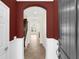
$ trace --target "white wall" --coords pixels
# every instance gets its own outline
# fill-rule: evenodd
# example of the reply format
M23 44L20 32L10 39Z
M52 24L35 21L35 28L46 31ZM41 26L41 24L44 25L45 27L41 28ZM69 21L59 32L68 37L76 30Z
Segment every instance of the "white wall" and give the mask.
M38 34L39 31L40 33L40 43L42 43L45 47L46 34L46 10L43 8L35 6L31 7L30 7L24 10L24 18L27 18L28 22L28 29L27 36L26 45L28 41L29 42L30 41L31 27L35 26L34 25L35 23L35 25L37 29L36 29ZM37 25L38 25L38 26L37 27Z
M0 0L0 59L9 59L9 23L10 25L9 20L10 22L9 15L9 7L5 6L7 5L5 4Z
M16 38L15 36L14 40L9 43L10 47L9 46L10 52L9 53L10 59L24 59L24 43L23 39L25 38Z
M9 56L10 54L10 59L24 59L24 46L23 39L25 38L15 38L15 40L11 41L10 44L10 53ZM58 44L57 46L58 41L52 38L48 39L46 39L46 55L45 59L58 59L56 52L58 48Z
M57 43L58 45L58 40L57 40L53 38L48 38L46 41L46 58L44 59L58 59L58 58L56 51L58 50L58 46Z

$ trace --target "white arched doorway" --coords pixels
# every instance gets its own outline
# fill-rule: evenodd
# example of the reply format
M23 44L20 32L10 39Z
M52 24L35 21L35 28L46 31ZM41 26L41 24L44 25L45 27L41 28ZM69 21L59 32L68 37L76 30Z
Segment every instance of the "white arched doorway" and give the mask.
M58 49L58 46L57 46L58 41L53 38L47 38L46 35L47 34L46 31L47 28L46 28L46 25L47 25L46 19L47 20L47 12L46 9L42 8L42 7L38 7L38 6L32 6L32 7L27 8L24 10L24 19L27 19L28 22L28 31L27 31L27 35L26 36L27 39L26 39L26 47L30 43L30 36L31 36L32 32L31 32L31 28L34 28L34 30L38 33L40 32L40 37L39 38L40 39L40 44L42 44L44 47L45 48L45 52L47 53L45 54L45 59L52 59L52 58L58 59L57 54L56 54L56 51ZM35 29L35 28L37 28ZM52 57L52 56L54 56ZM32 26L33 26L33 27ZM34 38L34 37L33 38Z
M35 34L33 33L37 34L37 35L40 40L40 44L43 44L44 48L45 46L46 33L46 9L45 9L41 7L35 6L31 6L33 7L26 8L24 11L24 19L27 19L28 23L28 28L27 35L26 39L27 38L26 42L26 46L30 41L31 36L30 38L31 34ZM35 31L35 32L34 33L34 31Z

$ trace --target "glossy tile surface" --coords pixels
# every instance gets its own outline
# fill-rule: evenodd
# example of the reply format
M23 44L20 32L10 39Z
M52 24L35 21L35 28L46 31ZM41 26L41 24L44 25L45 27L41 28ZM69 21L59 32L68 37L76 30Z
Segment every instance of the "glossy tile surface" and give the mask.
M30 42L30 43L26 49L25 47L25 59L45 59L45 49L42 45L42 43L41 45L39 39L33 38L35 39L31 39Z
M41 45L37 46L39 47L34 48L29 45L27 49L25 49L25 59L45 59L45 50L43 46Z

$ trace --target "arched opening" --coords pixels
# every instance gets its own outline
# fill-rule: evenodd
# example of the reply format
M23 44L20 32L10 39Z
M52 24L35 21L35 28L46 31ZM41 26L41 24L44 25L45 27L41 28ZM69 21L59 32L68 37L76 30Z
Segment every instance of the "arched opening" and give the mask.
M27 48L28 49L29 44L30 46L31 48L32 46L32 50L37 50L34 48L38 48L39 44L40 45L44 48L45 48L46 43L45 45L46 39L46 11L47 13L46 9L43 8L38 6L31 6L33 7L26 8L24 11L24 22L26 19L26 23L25 24L27 25L24 26L26 34L25 37L26 37L25 40L25 45ZM44 56L42 57L42 55L40 53L36 52L36 54L40 54L41 56L40 56L34 57L38 59L39 59L39 57L41 57L41 58L42 59L46 57ZM41 49L39 47L38 51ZM43 52L44 52L44 51L43 50ZM26 57L27 57L27 56L26 55ZM37 58L37 57L38 57L38 58Z

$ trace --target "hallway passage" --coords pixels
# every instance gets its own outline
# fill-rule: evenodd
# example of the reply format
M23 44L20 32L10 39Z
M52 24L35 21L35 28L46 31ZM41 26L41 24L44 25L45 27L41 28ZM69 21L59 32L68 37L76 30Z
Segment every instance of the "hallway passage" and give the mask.
M36 35L33 35L31 38L29 45L28 45L26 49L25 47L25 59L45 59L45 49L41 43L40 45L40 41L37 37L36 39Z
M31 47L29 44L28 48L25 49L25 59L45 59L45 50L43 46L41 45L40 44L37 48L36 46L36 49Z

